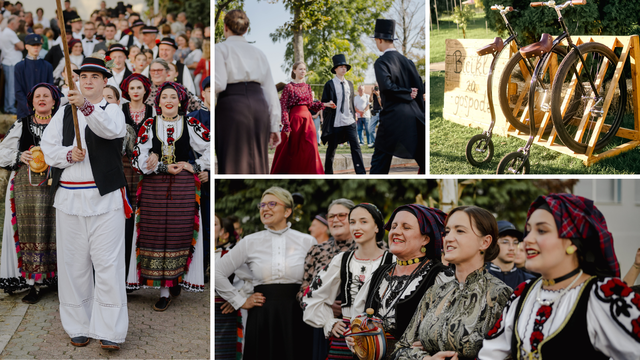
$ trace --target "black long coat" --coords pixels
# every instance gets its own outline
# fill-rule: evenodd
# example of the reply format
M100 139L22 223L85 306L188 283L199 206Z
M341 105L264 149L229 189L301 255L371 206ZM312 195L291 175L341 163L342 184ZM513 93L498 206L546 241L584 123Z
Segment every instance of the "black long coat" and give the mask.
M335 118L337 109L326 107L323 111L323 119L321 140L323 144L327 143L332 135L333 135ZM332 101L338 106L338 100L333 78L326 83L325 83L321 100L322 103L326 103ZM348 103L349 108L354 118L354 121L357 120L355 111L354 100L355 95L353 83L346 79L350 90L350 95L349 99L345 99ZM347 141L346 136L345 135L344 139L338 139L338 144Z
M397 51L388 51L375 61L374 67L377 81L379 85L383 109L380 114L380 120L376 137L375 148L401 158L415 158L418 146L425 146L425 117L424 86L414 63ZM411 99L411 88L418 88L417 98Z

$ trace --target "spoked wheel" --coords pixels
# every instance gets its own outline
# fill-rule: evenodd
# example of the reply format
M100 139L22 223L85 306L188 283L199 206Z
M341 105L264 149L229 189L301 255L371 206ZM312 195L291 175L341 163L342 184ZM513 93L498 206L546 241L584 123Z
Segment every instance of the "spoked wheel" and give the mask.
M613 82L613 77L619 58L608 48L602 44L589 42L578 46L587 66L583 66L576 51L572 51L561 64L553 84L551 106L552 118L560 138L567 147L577 153L585 153L590 139L595 131L596 122L602 115L605 96L613 90L613 97L604 120L604 125L595 145L595 150L600 150L612 140L621 125L625 113L627 101L627 93L626 78L623 71L618 82ZM595 84L599 78L601 85L598 90L601 99L596 99L589 80L590 75ZM562 115L562 104L567 101L567 110ZM581 125L584 118L586 123ZM573 79L577 79L574 86Z
M526 157L524 153L518 151L507 154L500 162L498 166L497 173L498 175L503 174L530 174L530 166L528 158Z
M502 72L499 84L499 98L501 109L507 121L523 134L529 134L530 130L528 122L529 117L528 110L529 93L531 77L534 68L527 68L527 61L521 56L520 52L516 52L507 62ZM549 60L549 66L541 80L543 86L548 92L559 65L566 56L566 49L562 47L557 47L552 50L553 53ZM541 122L544 115L544 111L536 111L534 115L538 125ZM530 59L535 67L541 57ZM536 90L538 94L536 98L544 94L543 89ZM549 91L547 95L550 99L551 94Z
M484 134L477 134L471 138L468 142L466 146L466 157L469 163L475 167L479 167L485 164L490 162L493 156L494 152L494 147L492 141L490 137Z

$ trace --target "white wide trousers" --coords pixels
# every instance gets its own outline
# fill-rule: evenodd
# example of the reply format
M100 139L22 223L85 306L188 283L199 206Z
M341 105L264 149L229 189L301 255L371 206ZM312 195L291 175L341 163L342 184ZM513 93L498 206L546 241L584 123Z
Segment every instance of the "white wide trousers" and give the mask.
M60 311L60 316L63 327L70 337L82 336L119 343L124 343L128 328L128 315L125 285L125 218L122 208L101 215L84 217L67 214L59 210L56 211L57 253Z

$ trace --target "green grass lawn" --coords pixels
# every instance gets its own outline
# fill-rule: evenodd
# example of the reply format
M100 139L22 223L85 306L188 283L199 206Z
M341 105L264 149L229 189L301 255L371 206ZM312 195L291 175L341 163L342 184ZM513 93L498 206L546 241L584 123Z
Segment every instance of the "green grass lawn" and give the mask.
M432 32L430 30L430 63L440 62L445 61L445 39L462 39L463 37L462 30L458 30L455 23L448 17L444 17L439 20L440 26L439 32L434 21ZM468 26L466 32L466 39L492 39L499 35L490 29L486 31L485 24L484 13L480 13L475 16Z
M518 138L493 135L492 139L495 151L492 161L483 168L476 168L469 164L465 157L465 148L468 141L472 136L482 133L483 129L466 127L444 119L442 112L444 97L444 72L430 72L430 174L495 174L499 161L507 154L525 145L525 141ZM640 173L640 148L636 148L611 158L605 159L589 167L584 166L581 160L565 155L535 144L531 149L530 162L532 174L635 174ZM621 142L620 138L616 138L605 148L607 149ZM625 126L630 125L625 122Z

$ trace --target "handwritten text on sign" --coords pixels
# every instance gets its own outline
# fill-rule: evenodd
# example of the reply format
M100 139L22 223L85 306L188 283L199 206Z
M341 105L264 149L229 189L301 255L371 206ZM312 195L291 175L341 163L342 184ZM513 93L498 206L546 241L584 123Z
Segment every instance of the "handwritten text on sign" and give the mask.
M446 39L445 71L445 94L443 114L444 118L467 126L487 128L491 120L490 109L487 93L487 81L493 56L489 54L484 56L478 56L476 50L492 42L492 39L475 40L459 39ZM506 121L500 109L498 97L498 84L502 70L510 55L509 49L505 47L493 73L493 101L497 119L495 129L499 132L505 132L507 126Z

